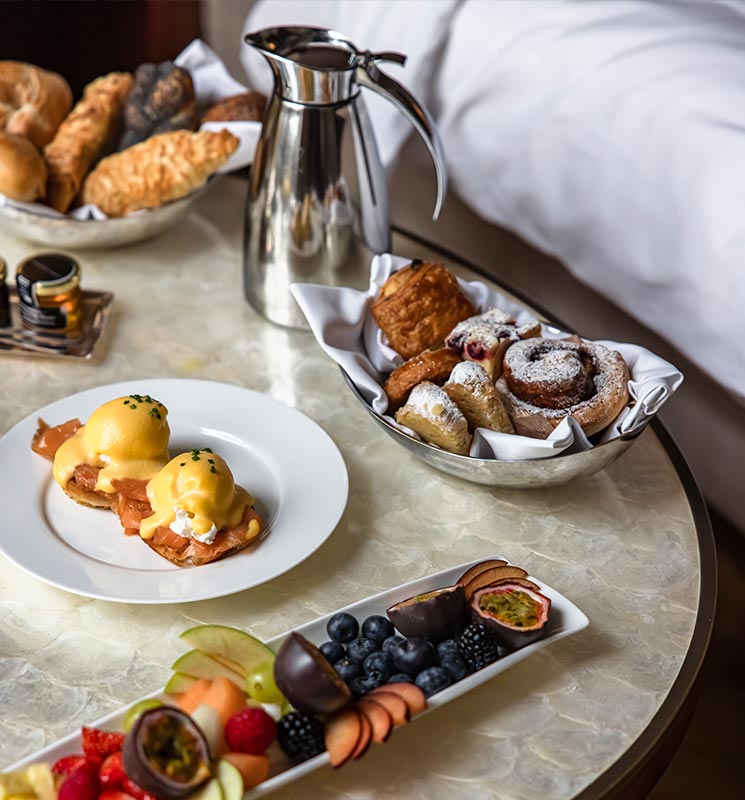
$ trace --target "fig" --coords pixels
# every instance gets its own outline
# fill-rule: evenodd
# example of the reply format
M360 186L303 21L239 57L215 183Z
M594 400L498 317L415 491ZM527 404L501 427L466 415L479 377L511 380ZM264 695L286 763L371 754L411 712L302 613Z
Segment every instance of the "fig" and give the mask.
M528 573L522 568L511 566L499 566L480 573L471 579L464 588L466 603L470 603L471 599L476 591L484 586L493 585L505 579L522 578L526 578ZM536 591L540 588L536 586Z
M174 707L162 706L144 712L136 721L124 740L122 751L123 766L127 776L144 790L166 800L175 800L189 795L211 778L209 746L201 730L188 714Z
M490 559L478 563L472 566L458 579L457 584L460 585L465 586L472 578L488 569L500 566L506 566L508 562L498 559Z
M297 710L308 713L323 714L330 714L342 708L351 701L351 691L330 663L316 646L296 632L290 634L279 649L274 665L274 677L279 690Z
M523 582L504 581L493 585L481 587L474 594L469 605L471 621L483 624L500 644L510 650L514 650L531 643L541 637L546 629L551 603L550 599L531 587L525 586Z
M388 608L386 612L390 620L404 636L425 639L436 642L456 635L463 627L466 610L466 595L463 586L456 585L413 596Z

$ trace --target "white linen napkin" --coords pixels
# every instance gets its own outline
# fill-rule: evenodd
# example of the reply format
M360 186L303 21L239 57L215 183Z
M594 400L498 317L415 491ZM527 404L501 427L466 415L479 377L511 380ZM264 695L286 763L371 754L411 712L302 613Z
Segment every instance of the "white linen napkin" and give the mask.
M246 87L231 76L219 56L200 39L191 42L174 60L175 64L189 71L193 80L197 107L202 108L209 106L219 99L248 91ZM260 122L238 121L202 123L200 130L218 131L226 128L241 140L238 148L217 172L224 173L238 170L252 163L262 126ZM41 203L23 203L0 194L0 205L51 218L82 220L107 220L108 216L95 205L86 204L64 214ZM147 209L133 212L138 215L148 213Z
M388 400L382 386L388 374L403 361L391 348L369 310L383 283L393 272L410 263L410 259L388 254L372 258L369 289L365 292L353 289L294 283L291 290L321 347L348 375L372 410L391 424L416 438L420 438L386 414ZM644 427L682 382L684 376L673 366L641 346L605 340L597 343L620 352L630 369L629 392L636 403L626 407L601 437L601 442L638 432ZM574 419L567 416L545 440L477 428L469 455L480 459L525 460L551 457L562 453L579 452L594 447ZM482 313L492 306L509 312L521 326L535 319L527 311L499 292L478 281L468 282L458 278L461 290ZM562 338L572 335L552 325L542 324L542 337Z

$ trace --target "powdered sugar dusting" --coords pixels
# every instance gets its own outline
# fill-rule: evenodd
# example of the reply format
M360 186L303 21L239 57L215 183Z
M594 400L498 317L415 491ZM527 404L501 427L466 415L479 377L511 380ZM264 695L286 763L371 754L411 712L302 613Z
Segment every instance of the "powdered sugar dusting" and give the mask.
M447 382L449 384L460 384L466 386L475 394L482 393L484 388L490 384L491 382L485 369L479 363L468 361L463 361L456 365L453 369Z
M454 422L461 418L462 414L459 408L439 386L426 381L414 387L406 404L408 408L425 417L443 422Z

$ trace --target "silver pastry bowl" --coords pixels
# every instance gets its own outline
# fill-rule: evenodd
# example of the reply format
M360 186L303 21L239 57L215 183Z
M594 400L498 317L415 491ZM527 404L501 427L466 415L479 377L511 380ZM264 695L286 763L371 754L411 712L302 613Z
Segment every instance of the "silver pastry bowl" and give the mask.
M344 379L353 395L382 429L397 442L417 457L436 469L474 483L505 488L538 488L566 483L576 478L590 475L600 471L624 454L643 431L644 426L636 429L631 434L614 439L582 452L554 456L549 458L518 461L501 461L493 459L481 459L451 453L412 437L392 425L371 408L345 371L341 370Z
M136 243L159 235L185 217L199 198L216 179L212 178L185 197L156 208L134 213L123 217L100 220L79 220L68 217L54 217L0 204L0 230L19 238L57 249L103 249Z

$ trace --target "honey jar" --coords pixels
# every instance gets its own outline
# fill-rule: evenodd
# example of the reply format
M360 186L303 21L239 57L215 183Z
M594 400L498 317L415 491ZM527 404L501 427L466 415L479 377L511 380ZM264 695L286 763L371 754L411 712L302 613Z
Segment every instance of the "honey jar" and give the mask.
M45 330L45 332L69 335L79 331L82 318L82 309L80 285L80 267L77 261L70 256L62 253L49 252L34 255L19 263L16 274L16 281L19 299L19 309L22 322L28 327Z
M10 312L9 294L6 282L7 272L7 263L0 255L0 328L8 327L11 323Z

